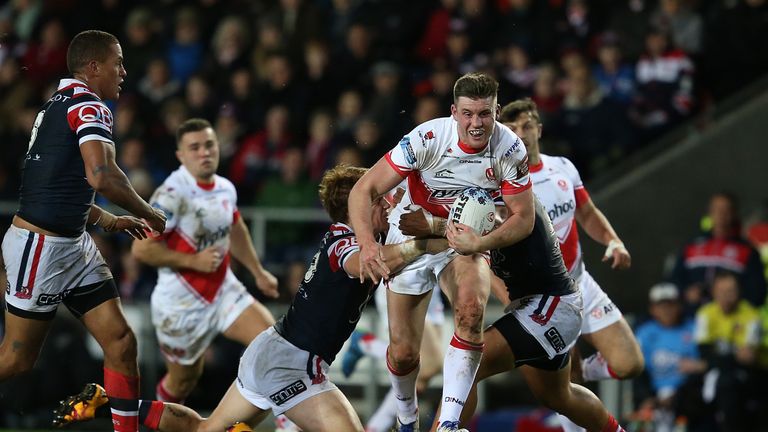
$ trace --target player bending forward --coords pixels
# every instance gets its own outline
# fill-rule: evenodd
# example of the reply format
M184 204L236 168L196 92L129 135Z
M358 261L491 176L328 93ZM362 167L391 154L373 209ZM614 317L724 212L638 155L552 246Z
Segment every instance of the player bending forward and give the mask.
M144 400L140 401L139 416L142 424L154 430L167 431L221 431L226 430L249 431L243 423L230 428L236 422L260 422L271 410L275 415L284 414L304 430L319 431L364 431L359 419L348 400L326 376L328 368L353 330L375 287L370 281L359 282L358 242L348 223L347 200L350 191L366 169L340 166L328 171L320 183L320 199L333 221L310 265L288 312L272 327L260 334L247 348L241 359L237 378L210 417L204 419L192 409L178 404ZM98 385L89 384L84 392L63 401L56 411L56 423L61 424L93 418L98 407L108 402ZM382 252L390 268L396 271L422 254L443 251L448 245L444 239L412 240L400 244L383 246ZM389 206L384 197L377 197L372 204L373 227L380 240L388 227L386 211Z

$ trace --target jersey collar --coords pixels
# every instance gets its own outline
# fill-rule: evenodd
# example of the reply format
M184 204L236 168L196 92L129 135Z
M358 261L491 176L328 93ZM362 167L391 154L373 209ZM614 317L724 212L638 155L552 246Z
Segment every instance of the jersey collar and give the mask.
M206 191L210 191L214 189L216 185L216 181L214 176L214 181L210 183L202 183L197 180L183 165L180 165L179 169L184 175L186 177L196 184L197 187L201 189Z

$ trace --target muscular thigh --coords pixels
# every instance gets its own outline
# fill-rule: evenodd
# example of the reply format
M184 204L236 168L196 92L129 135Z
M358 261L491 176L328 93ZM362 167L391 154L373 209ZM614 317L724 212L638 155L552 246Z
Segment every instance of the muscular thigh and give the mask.
M415 295L399 294L391 291L387 291L387 309L390 337L390 343L399 345L404 343L413 345L415 351L419 350L424 328L426 312L429 304L431 293L428 292L420 295Z
M303 430L308 431L326 432L347 431L364 431L359 418L351 405L344 395L338 389L322 393L305 400L289 410L284 414Z
M467 298L475 298L480 299L483 303L487 300L490 290L490 269L487 261L483 255L477 254L470 256L458 256L452 260L448 266L439 274L439 284L448 297L452 305Z
M639 345L631 329L625 319L621 318L620 320L596 332L582 335L582 339L586 341L602 354L610 365L632 363L642 356Z

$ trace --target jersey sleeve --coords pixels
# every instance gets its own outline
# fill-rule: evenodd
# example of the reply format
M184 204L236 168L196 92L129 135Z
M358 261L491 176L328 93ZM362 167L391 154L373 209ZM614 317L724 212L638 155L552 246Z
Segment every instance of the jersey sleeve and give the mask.
M576 203L577 208L582 206L585 203L589 201L590 197L588 192L585 187L578 171L574 164L569 159L562 157L558 158L562 165L563 172L566 174L573 184Z
M510 147L503 153L500 159L500 166L502 171L501 188L502 195L512 195L520 193L530 188L532 185L530 178L527 153L525 147L520 139L516 135L511 134L514 141Z
M88 141L102 141L114 145L112 133L113 129L113 116L111 111L104 103L92 96L87 95L72 99L76 102L67 109L67 121L70 128L77 136L78 144L81 145Z
M419 126L403 137L394 148L385 154L385 158L392 168L403 178L407 177L410 172L422 170L426 165L430 146L435 144L433 128L430 125L430 121ZM432 134L432 139L429 138L429 134Z
M337 239L328 247L327 251L330 267L333 272L337 272L338 270L342 269L347 273L348 277L353 278L358 277L349 274L346 269L345 265L350 256L359 251L359 246L355 236L351 235L351 236L342 237Z
M176 188L164 184L156 190L150 199L150 205L163 211L167 218L163 236L171 232L177 227L180 216L181 203L182 199L180 191Z

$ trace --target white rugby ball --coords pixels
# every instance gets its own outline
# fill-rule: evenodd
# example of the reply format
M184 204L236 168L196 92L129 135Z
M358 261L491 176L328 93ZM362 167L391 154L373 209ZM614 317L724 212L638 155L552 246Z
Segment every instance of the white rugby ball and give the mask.
M484 189L477 187L472 187L464 190L455 200L451 207L448 218L451 222L464 224L473 228L476 233L480 235L484 235L490 232L494 228L495 220L495 206L494 201L489 192Z

